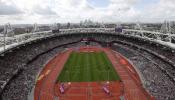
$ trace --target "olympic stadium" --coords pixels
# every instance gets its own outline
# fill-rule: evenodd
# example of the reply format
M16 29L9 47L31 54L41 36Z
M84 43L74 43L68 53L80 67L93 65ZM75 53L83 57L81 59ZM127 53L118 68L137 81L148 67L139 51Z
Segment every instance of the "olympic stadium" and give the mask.
M109 28L105 27L89 28L65 28L63 29L59 28L41 32L35 23L31 32L17 35L14 35L14 31L10 24L4 25L4 30L1 34L1 45L0 68L0 92L1 100L174 100L175 96L175 36L173 32L173 27L168 27L166 21L166 26L164 22L159 32L143 30L139 24L133 24L141 29L128 29L121 25Z
M0 100L175 100L175 5L175 0L0 0Z

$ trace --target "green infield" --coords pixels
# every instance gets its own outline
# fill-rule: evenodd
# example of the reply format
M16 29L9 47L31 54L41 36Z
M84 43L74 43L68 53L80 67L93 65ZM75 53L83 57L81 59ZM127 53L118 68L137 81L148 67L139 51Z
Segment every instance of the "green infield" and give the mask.
M59 76L58 77L58 81L61 82L86 82L103 81L111 81L120 80L120 78L119 76L113 67L113 66L107 56L104 52L72 52Z

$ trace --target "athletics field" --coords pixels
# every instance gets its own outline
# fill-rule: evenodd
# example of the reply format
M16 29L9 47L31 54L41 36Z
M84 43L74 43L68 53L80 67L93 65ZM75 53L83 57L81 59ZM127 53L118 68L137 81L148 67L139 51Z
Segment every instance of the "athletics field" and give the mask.
M73 51L70 55L61 72L58 77L58 81L61 82L87 82L104 81L113 81L120 80L120 78L118 74L113 67L113 66L107 56L103 51L93 52L79 52Z

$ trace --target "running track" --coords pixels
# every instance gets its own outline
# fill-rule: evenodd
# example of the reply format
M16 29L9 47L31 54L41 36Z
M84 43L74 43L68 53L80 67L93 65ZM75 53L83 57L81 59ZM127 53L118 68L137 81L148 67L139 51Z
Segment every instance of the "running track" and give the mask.
M123 93L125 100L154 100L154 98L149 95L144 89L141 85L141 82L135 70L131 64L123 57L119 53L115 52L114 52L108 48L102 48L99 50L103 50L107 55L116 70L120 76L122 80L122 82L124 89ZM40 74L37 81L34 94L34 100L58 100L57 96L55 96L54 92L54 88L57 77L62 69L71 52L72 52L72 49L70 49L58 55L52 60L47 64ZM96 49L97 50L100 48L92 47ZM97 100L102 100L100 99L99 99ZM80 100L79 98L78 100Z
M53 100L55 99L54 92L54 86L58 75L62 69L71 52L73 51L71 50L69 50L56 56L50 63L46 65L46 68L44 68L39 77L39 81L38 79L35 90L35 94L33 95L35 95L34 99L35 97L35 100ZM44 78L43 76L41 80L40 77L44 75Z
M131 64L123 57L118 53L116 51L115 53L109 49L108 48L104 49L104 50L108 57L111 61L114 67L120 76L123 82L124 88L124 94L125 100L154 100L154 98L149 95L143 88L141 85L141 82L136 72L133 68Z

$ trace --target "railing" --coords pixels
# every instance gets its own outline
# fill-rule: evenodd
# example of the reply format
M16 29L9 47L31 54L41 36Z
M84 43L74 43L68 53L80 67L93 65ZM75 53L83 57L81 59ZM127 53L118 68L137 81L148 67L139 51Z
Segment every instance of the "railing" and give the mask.
M60 31L62 34L69 33L91 33L96 32L94 33L99 32L97 33L103 32L101 33L106 32L106 33L109 32L115 32L115 28L75 28L73 29L60 29Z
M114 33L114 29L110 28L76 28L74 29L60 29L60 33L55 34L50 31L37 32L33 33L28 33L12 36L11 37L5 36L2 34L0 36L0 54L2 54L6 51L11 49L12 48L17 47L18 45L27 43L35 40L44 38L52 36L59 34L67 34L71 33L69 34L78 33L76 32L80 33L83 32L81 33L96 32L109 32L113 31Z
M21 44L24 44L35 40L43 38L48 37L55 35L56 34L54 34L50 31L45 31L43 32L29 33L22 34L13 36L12 37L8 37L0 36L0 54L1 54L7 50L8 50L17 46Z
M68 34L85 33L96 33L115 34L131 36L136 37L143 39L148 39L146 40L157 42L159 44L161 44L172 48L175 49L175 34L166 34L158 32L147 31L139 30L127 29L123 29L122 32L115 32L115 28L75 28L71 29L60 29L60 32L58 33L52 33L52 31L47 31L31 33L27 33L19 35L16 35L12 37L5 37L2 35L0 35L0 54L2 54L6 51L11 49L12 48L17 47L18 45L27 43L35 40L44 38L52 36L54 36L62 34Z

